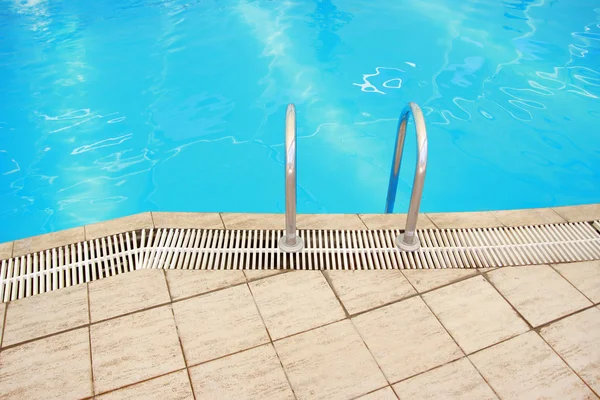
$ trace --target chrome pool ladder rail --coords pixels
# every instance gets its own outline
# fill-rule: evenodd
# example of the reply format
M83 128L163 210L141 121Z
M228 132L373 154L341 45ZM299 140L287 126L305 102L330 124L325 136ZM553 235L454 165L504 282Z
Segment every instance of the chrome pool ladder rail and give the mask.
M428 144L425 121L420 107L415 103L409 102L402 112L399 121L396 141L392 163L385 210L385 213L392 213L396 197L399 176L406 133L407 126L410 115L412 114L415 125L417 138L417 162L410 201L405 230L396 239L396 244L401 250L408 251L414 251L420 249L420 243L416 233L416 227L423 190L427 164Z
M288 104L286 112L285 139L285 205L286 209L285 214L285 234L279 239L278 246L283 252L297 252L302 250L304 246L303 239L297 235L296 228L296 207L297 203L296 196L297 183L296 174L296 113L294 104Z

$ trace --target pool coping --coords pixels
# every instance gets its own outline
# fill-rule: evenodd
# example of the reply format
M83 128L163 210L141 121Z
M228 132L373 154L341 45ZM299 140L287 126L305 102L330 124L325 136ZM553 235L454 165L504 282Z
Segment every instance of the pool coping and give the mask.
M236 229L247 230L284 229L284 214L238 213L154 212L146 212L78 227L21 239L0 244L0 261L40 251L135 230L158 228L189 229ZM600 220L600 203L583 205L548 208L475 212L439 213L425 213L418 216L418 229L487 228L536 225L571 222L588 222ZM404 229L407 214L299 214L297 222L298 229L365 230L390 229Z

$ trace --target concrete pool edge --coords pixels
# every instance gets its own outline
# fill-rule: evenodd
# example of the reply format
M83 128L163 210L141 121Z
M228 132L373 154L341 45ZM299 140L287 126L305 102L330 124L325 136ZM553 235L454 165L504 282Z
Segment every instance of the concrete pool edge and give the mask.
M145 212L111 220L17 240L0 244L0 261L44 250L134 230L153 228L167 228L228 229L255 230L284 228L284 214L223 213ZM481 212L435 213L419 214L418 229L477 228L490 228L506 226L521 226L571 222L588 222L600 220L600 203L585 205L549 208ZM298 214L298 229L364 230L387 229L404 229L407 214Z

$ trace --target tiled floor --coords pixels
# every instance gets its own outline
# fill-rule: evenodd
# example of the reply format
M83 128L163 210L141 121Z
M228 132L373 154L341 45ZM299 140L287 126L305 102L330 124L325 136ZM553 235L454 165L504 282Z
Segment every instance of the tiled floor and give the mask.
M595 399L600 392L600 262L478 270L281 272L275 271L179 271L143 270L0 305L0 398L28 399L32 398L163 399L435 399Z

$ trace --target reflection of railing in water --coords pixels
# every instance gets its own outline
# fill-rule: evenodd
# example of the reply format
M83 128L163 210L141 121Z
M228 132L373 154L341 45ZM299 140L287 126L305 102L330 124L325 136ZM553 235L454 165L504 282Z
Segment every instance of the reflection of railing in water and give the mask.
M412 251L416 250L421 246L416 235L416 228L418 215L423 189L427 163L427 153L428 149L426 128L424 118L420 107L415 103L410 102L402 111L399 123L391 170L385 210L386 213L392 213L395 201L401 164L402 154L405 140L407 124L411 113L414 119L417 137L417 163L407 218L405 231L396 238L396 243L399 248L406 251Z

